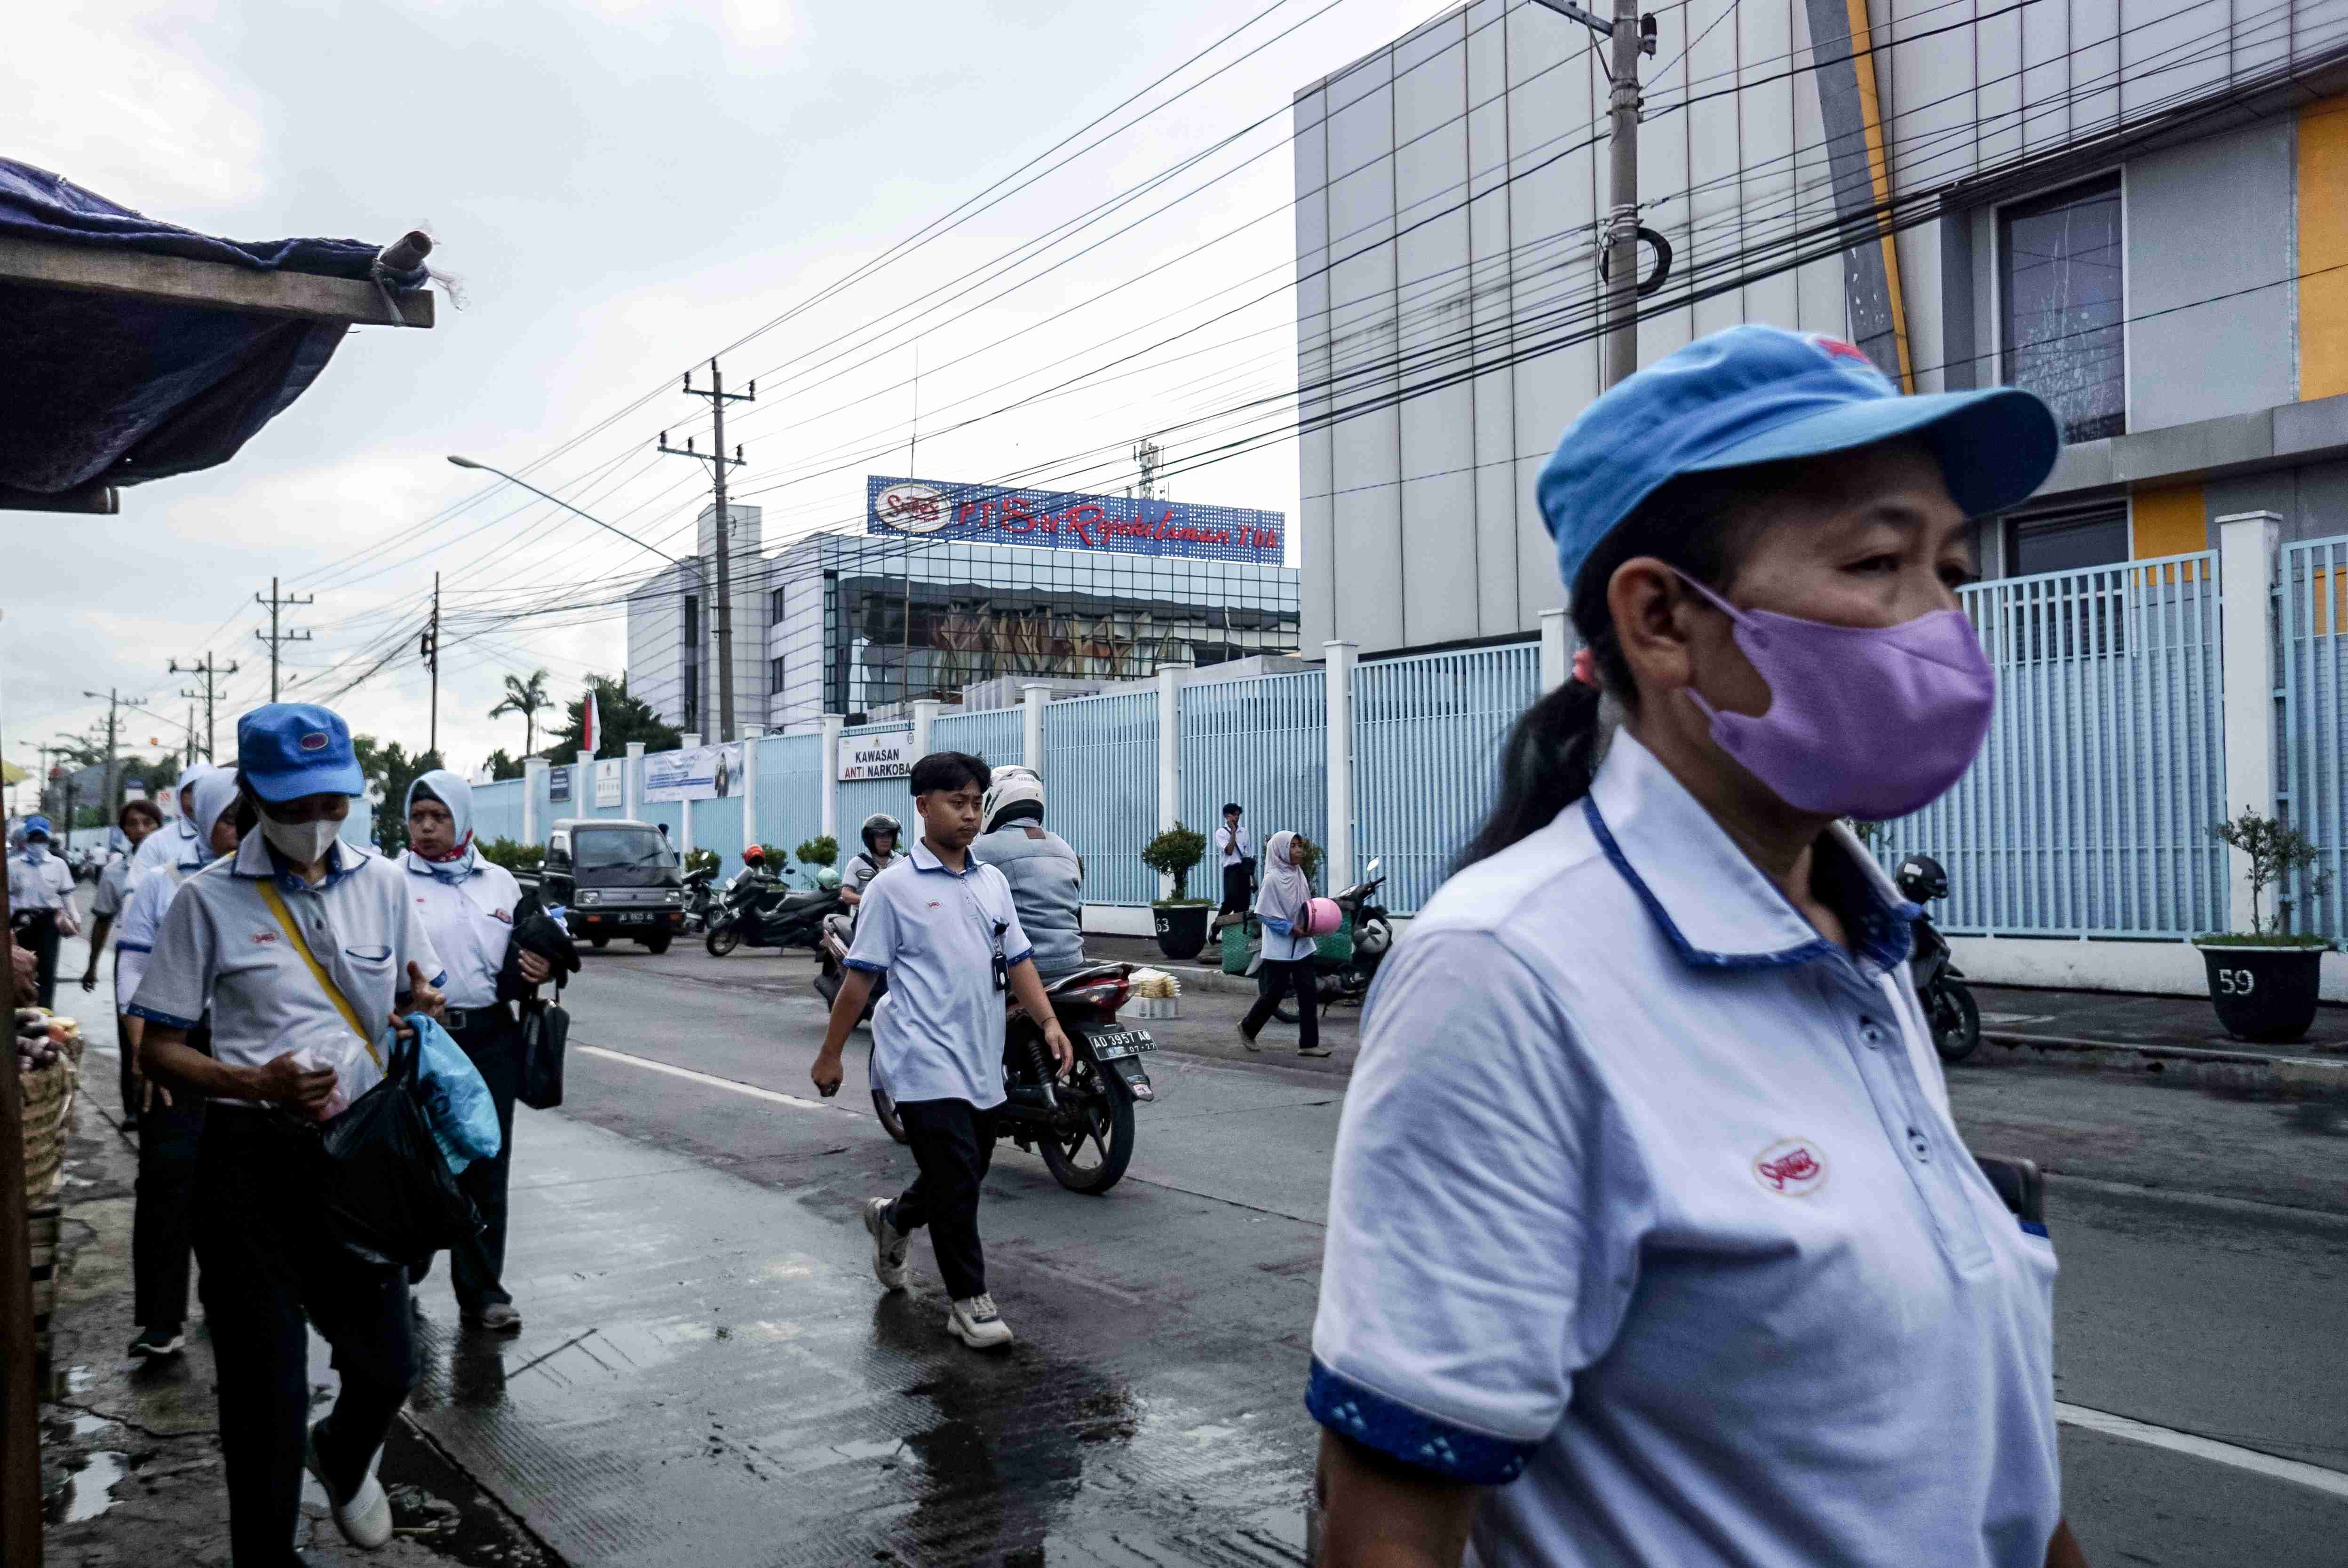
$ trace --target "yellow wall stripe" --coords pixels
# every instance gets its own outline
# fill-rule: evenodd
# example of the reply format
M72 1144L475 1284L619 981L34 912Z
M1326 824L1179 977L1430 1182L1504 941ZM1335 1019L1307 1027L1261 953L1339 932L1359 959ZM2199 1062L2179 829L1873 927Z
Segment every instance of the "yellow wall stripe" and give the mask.
M2297 184L2299 395L2303 401L2348 392L2348 98L2333 98L2304 107L2298 115Z
M2199 484L2137 491L2131 499L2132 557L2143 560L2196 552L2209 548L2204 493Z

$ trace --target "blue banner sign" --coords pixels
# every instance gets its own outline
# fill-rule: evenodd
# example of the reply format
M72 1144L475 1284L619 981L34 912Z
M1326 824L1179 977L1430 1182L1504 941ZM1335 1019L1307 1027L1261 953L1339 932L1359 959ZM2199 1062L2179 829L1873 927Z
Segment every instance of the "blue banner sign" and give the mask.
M962 542L981 542L1243 562L1273 566L1283 564L1284 517L1281 512L1160 500L1074 493L868 476L868 534L911 536Z

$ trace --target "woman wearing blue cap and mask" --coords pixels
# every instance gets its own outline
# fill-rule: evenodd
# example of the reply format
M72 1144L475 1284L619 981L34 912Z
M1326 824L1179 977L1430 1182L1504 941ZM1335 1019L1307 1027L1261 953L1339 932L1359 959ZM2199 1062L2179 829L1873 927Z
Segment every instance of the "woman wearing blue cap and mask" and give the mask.
M1958 1139L1930 1035L1904 972L1910 910L1838 819L1903 815L1949 789L1984 737L1994 684L1954 592L1972 573L1968 519L2015 505L2044 480L2059 441L2044 407L2015 389L1904 398L1849 344L1747 325L1697 341L1610 390L1568 429L1539 487L1584 652L1574 680L1529 712L1510 739L1490 822L1380 975L1340 1131L1308 1403L1322 1426L1326 1563L1653 1568L1799 1562L1810 1568L2037 1568L2082 1561L2061 1521L2051 1360L2052 1246L2006 1209Z
M501 1136L498 1154L472 1161L458 1178L483 1221L480 1246L451 1253L450 1271L462 1320L468 1326L518 1333L522 1321L501 1281L507 1230L507 1196L514 1106L521 1072L521 1038L510 985L499 986L511 963L524 986L535 986L551 973L546 959L514 944L515 921L523 895L510 871L480 857L473 841L471 785L450 770L434 769L411 783L406 804L410 845L402 861L425 928L445 965L446 1026L479 1071L493 1098Z
M70 898L75 887L73 873L55 848L50 822L45 816L32 815L23 822L21 847L7 857L8 901L14 936L18 945L34 953L36 961L36 1000L42 1008L53 1008L60 937L78 932Z
M195 1251L218 1377L221 1439L229 1492L232 1560L237 1568L289 1568L305 1464L325 1487L338 1529L354 1543L372 1550L389 1541L393 1517L374 1463L417 1372L406 1274L399 1266L366 1261L335 1240L312 1175L317 1145L297 1123L322 1119L384 1078L376 1037L403 1013L440 1016L439 965L399 868L337 838L351 799L366 788L346 725L332 711L307 704L267 704L238 722L239 801L256 822L233 852L184 881L164 917L130 1010L145 1021L141 1061L159 1085L209 1100L197 1162ZM310 1398L307 1329L313 1326L332 1346L341 1386L333 1411L304 1434ZM191 1048L187 1033L210 1013L211 1054Z

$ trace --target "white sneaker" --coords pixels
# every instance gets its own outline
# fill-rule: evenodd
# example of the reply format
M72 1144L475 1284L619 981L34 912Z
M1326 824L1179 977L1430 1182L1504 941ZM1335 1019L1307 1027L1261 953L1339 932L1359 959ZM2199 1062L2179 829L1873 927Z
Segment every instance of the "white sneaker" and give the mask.
M910 1233L898 1231L888 1221L890 1200L876 1197L866 1200L862 1207L863 1222L873 1241L873 1267L877 1279L890 1291L901 1291L907 1287L907 1259L911 1239Z
M1014 1335L996 1309L989 1294L953 1301L947 1322L948 1330L968 1346L979 1349L999 1348L1013 1342Z
M366 1551L379 1550L390 1542L394 1533L393 1515L386 1495L375 1472L381 1451L371 1457L362 1481L348 1500L336 1499L333 1483L328 1480L316 1447L316 1426L312 1427L305 1443L305 1465L327 1492L335 1522L346 1542Z

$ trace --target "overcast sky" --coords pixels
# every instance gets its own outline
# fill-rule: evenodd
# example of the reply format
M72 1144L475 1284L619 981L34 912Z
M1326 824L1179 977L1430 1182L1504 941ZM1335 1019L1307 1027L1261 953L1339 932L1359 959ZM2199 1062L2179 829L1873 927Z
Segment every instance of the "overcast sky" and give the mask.
M702 466L653 453L657 433L706 435L705 405L665 390L679 372L778 319L723 359L731 384L760 378L760 401L728 419L738 497L765 508L766 539L860 524L866 472L903 473L919 352L922 476L981 480L1030 469L1065 488L1120 489L1132 476L1115 456L1134 438L1293 387L1290 96L1438 9L1428 0L1069 0L471 4L78 2L20 8L0 70L0 150L159 218L242 239L318 233L386 241L412 225L429 228L463 297L432 332L357 331L309 393L220 469L128 490L114 519L5 514L15 549L0 595L0 732L11 761L104 714L83 692L116 686L187 717L168 659L237 660L221 723L267 696L266 651L253 637L271 575L318 602L291 617L314 637L288 650L291 696L330 692L398 646L406 650L336 703L356 730L422 746L428 686L411 637L439 570L451 621L439 704L441 748L459 768L522 741L520 721L488 719L506 672L547 667L559 696L623 665L623 623L607 603L658 561L586 523L445 464L450 451L517 470L665 550L682 552L707 483ZM1104 131L1236 59L1189 96L815 308L788 313L1271 5L1270 15L1101 128ZM1288 442L1174 480L1177 498L1295 511L1295 449ZM1269 122L972 295L970 273L1268 116ZM1173 461L1251 426L1210 423L1167 441ZM1056 397L994 410L1184 334ZM180 730L141 717L126 738L175 744Z

